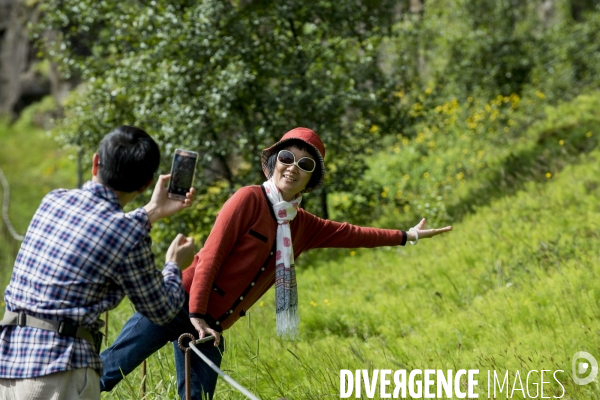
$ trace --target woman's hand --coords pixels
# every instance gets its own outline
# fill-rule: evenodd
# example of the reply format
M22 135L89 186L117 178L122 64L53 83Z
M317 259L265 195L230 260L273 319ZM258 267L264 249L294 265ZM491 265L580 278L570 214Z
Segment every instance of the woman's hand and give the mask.
M170 175L160 175L158 179L150 201L144 208L147 212L150 223L153 223L161 218L168 217L190 206L194 198L195 190L193 187L186 195L186 199L184 201L168 198L167 195L168 190L166 185L172 176Z
M414 241L418 239L430 238L432 237L452 230L452 226L447 226L442 228L436 229L424 229L426 223L426 219L424 218L413 228L407 232L407 239L410 241Z
M215 339L214 342L214 346L217 347L220 342L220 333L214 330L206 323L204 319L191 317L190 320L195 329L198 331L200 340L206 336L213 335Z

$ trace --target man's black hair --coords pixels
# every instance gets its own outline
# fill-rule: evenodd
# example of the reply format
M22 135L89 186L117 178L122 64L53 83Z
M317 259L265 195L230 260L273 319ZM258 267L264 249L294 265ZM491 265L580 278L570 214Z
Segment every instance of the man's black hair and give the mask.
M275 148L267 160L267 167L270 177L272 177L277 160L277 156L280 150L290 147L294 147L302 151L308 152L315 161L316 167L312 174L311 178L305 188L313 188L318 185L321 177L321 167L318 155L314 148L302 140L296 139L291 139L285 141Z
M98 152L100 164L98 172L98 176L102 183L114 190L125 192L132 192L137 191L144 187L153 177L158 168L160 160L160 151L158 145L144 130L131 126L124 125L115 129L105 136L100 144Z

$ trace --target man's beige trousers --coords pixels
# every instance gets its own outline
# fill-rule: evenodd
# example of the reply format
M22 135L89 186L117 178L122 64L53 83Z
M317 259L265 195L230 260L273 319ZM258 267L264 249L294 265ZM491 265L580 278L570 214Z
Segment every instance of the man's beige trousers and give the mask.
M88 367L74 370L56 373L35 378L19 379L4 379L0 378L0 400L100 400L100 381L97 372L93 369Z

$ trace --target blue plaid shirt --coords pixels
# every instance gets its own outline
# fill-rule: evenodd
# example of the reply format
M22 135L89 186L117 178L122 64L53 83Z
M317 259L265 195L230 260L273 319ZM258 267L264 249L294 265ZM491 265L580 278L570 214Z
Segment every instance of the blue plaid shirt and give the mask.
M157 324L165 324L175 316L184 303L185 295L178 266L170 261L161 272L156 267L151 249L150 224L144 208L125 214L114 192L99 183L87 182L82 189L69 190L61 189L53 191L44 198L30 224L15 263L10 283L5 292L5 302L9 311L16 312L22 311L29 315L52 320L63 320L94 330L100 328L99 317L104 311L114 309L126 294L138 311ZM102 362L92 345L87 340L63 336L55 332L28 327L6 326L0 328L0 378L29 378L90 366L102 375Z

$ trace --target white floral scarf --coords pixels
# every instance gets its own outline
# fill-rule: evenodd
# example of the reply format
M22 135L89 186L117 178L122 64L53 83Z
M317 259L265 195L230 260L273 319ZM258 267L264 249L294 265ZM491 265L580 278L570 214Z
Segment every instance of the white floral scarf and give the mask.
M289 222L294 219L302 199L301 195L289 202L284 201L279 190L271 179L263 183L267 196L271 204L278 223L276 238L276 279L275 283L276 297L276 318L277 334L282 337L288 336L293 339L298 335L298 325L299 321L298 308L298 297L291 232Z

